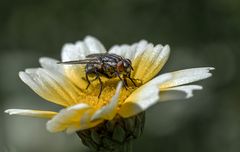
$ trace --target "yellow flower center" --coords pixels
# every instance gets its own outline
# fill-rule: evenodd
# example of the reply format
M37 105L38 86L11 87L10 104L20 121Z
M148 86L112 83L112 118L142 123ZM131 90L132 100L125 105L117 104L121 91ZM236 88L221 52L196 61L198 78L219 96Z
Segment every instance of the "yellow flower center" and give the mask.
M114 95L116 94L116 88L118 84L121 80L118 77L109 79L103 76L100 76L102 82L102 91L100 96L99 98L100 90L100 84L98 79L94 80L92 80L96 77L90 77L90 86L86 89L87 86L86 75L85 65L65 65L64 68L66 76L73 82L75 83L80 90L79 95L76 100L80 103L85 103L89 105L98 109L99 108L109 103ZM134 81L137 86L137 88L128 78L127 81L128 87L123 86L121 90L118 103L119 103L119 107L123 103L128 96L135 90L142 85L142 81L140 80L134 80Z
M100 84L98 80L93 81L87 89L82 89L78 98L78 101L84 103L86 103L96 108L99 108L109 103L114 95L116 94L116 87L120 80L118 79L120 78L114 78L110 79L107 79L103 80L102 89L102 91L100 97L98 97L100 93ZM130 80L129 82L128 80L128 87L126 88L123 86L120 93L119 100L119 107L131 93L138 88L141 84L139 81L135 81L138 87L135 87ZM100 78L103 79L105 78Z

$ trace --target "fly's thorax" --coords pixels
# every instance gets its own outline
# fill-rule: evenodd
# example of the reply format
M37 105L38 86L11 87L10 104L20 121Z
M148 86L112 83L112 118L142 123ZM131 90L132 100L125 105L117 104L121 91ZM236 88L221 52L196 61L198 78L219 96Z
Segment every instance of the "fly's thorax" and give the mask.
M94 65L92 64L86 64L85 70L87 70L84 72L89 73L90 73L94 71Z
M97 79L96 78L97 76L102 69L103 68L103 64L102 63L96 64L88 63L87 65L86 63L85 71L89 78ZM82 78L85 79L87 78Z
M87 64L86 65L86 72L90 71L94 71L93 72L98 69L102 69L103 65L102 63L94 64L89 63Z
M111 62L107 62L105 63L104 64L102 69L102 73L105 74L110 78L116 77L115 73L116 71L116 63Z

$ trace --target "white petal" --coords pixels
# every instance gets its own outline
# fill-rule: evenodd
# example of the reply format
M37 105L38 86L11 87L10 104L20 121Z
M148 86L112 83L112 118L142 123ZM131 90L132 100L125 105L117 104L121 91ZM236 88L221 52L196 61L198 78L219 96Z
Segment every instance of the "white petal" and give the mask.
M168 74L165 74L158 76L153 79L145 84L144 85L144 86L157 85L158 87L162 84L172 79L172 75Z
M76 122L80 122L80 120L85 111L89 109L90 108L92 108L86 104L82 103L75 105L62 110L55 116L50 120L47 123L47 130L49 130L51 132L57 132L62 131L69 127L71 125L75 123Z
M186 84L197 81L208 78L209 77L213 74L210 73L210 69L211 70L215 69L211 67L205 67L201 68L195 68L183 70L178 71L164 74L159 76L160 77L164 75L171 75L172 77L173 78L160 85L160 87L161 89L168 88L181 85Z
M37 110L21 109L9 109L4 111L6 112L4 113L8 113L10 115L16 115L29 116L33 117L46 118L51 118L58 113L51 111L43 111Z
M50 71L58 72L62 74L64 74L64 72L63 65L57 64L59 62L58 60L47 57L41 57L39 60L40 65L45 69L49 70Z
M119 97L122 86L122 82L119 82L116 90L116 93L112 98L108 105L105 106L95 112L92 117L91 120L92 121L99 119L101 119L112 120L115 116L117 112L118 102Z
M19 76L23 82L27 84L30 88L40 96L45 99L49 101L51 101L57 104L64 106L68 106L68 105L62 98L62 97L57 96L50 91L49 90L48 88L45 88L44 83L41 81L37 79L39 79L37 75L36 74L32 74L30 75L24 72L19 72Z
M66 70L70 68L70 70L69 71L73 70L75 75L76 73L79 80L79 76L83 73L80 74L77 72L76 71L77 69L79 72L83 72L80 70L79 71L79 66L74 66L68 65L68 67L63 67L65 66L62 64L58 64L59 61L51 58L45 57L41 57L39 60L40 63L43 68L46 69L52 73L58 77L59 77L63 80L64 80L69 83L70 83L71 87L70 88L74 87L74 88L76 87L71 84L76 82L72 81L73 77L70 77L71 72L70 72L67 71L69 70ZM65 71L68 72L67 74L66 72L65 74ZM82 84L81 82L80 84ZM65 70L64 69L65 68ZM74 71L75 68L76 70L75 69Z
M159 98L159 88L155 85L150 85L152 86L141 87L132 93L126 100L120 109L118 113L123 117L130 117L142 112L149 108L151 106L158 102Z
M133 78L142 80L143 82L144 83L150 80L155 76L157 75L164 65L168 59L170 52L170 48L168 45L164 46L158 45L154 47L152 46L154 45L149 44L143 54L136 57L133 62L133 66L134 70L132 75L133 77Z
M26 72L20 72L19 75L23 82L24 82L31 88L39 95L45 99L57 104L64 106L68 106L76 103L77 93L78 90L69 82L62 77L61 78L59 74L55 74L45 69L37 68L39 69L26 69Z
M136 57L142 54L146 48L148 44L149 43L145 40L142 40L137 43L135 43L131 45L123 44L125 45L119 45L121 46L117 45L113 46L109 51L109 53L113 53L121 56L125 58L127 58L133 61Z
M89 52L90 50L89 54L98 53L105 53L106 51L106 49L105 48L99 40L91 36L86 36L86 38L84 40L85 43L88 48Z
M85 75L86 71L85 73L85 67L82 65L64 65L64 69L65 73L64 75L79 88L81 89L85 89L88 84L86 80L85 79L86 76Z
M74 44L70 44L70 43L64 45L62 51L62 61L68 61L84 59L86 55L94 53L105 53L106 51L106 50L99 40L91 36L86 36L84 40L83 41L79 41Z
M43 69L42 72L53 79L58 85L57 87L61 87L60 90L61 88L66 95L66 99L70 104L71 105L78 103L78 99L80 91L80 90L73 85L67 78L60 74L59 75L55 75L57 74L48 70ZM64 95L62 94L61 94L62 96Z
M88 50L84 43L80 41L81 42L76 42L76 44L74 44L68 43L63 46L61 55L62 59L62 61L68 61L77 60L84 59L86 54L85 52L88 52Z
M196 85L183 85L185 86L181 86L170 88L165 89L160 91L160 101L163 102L161 101L177 100L185 99L189 98L193 96L193 91L196 90L201 90L202 88L202 86Z
M114 46L110 49L109 53L114 53L131 60L134 71L132 72L132 76L133 78L142 80L143 82L144 83L148 81L154 77L162 68L163 66L166 62L169 56L170 52L170 47L167 45L163 47L163 46L159 44L155 46L152 44L144 40L140 41L140 42L132 44L131 46L129 45Z
M84 40L76 42L76 44L65 44L62 50L62 55L61 53L62 59L62 61L70 61L84 59L86 55L96 53L104 53L107 51L106 50L99 40L91 36L86 36ZM85 69L84 65L63 65L65 75L77 86L82 89L85 89L87 85L87 82L82 78L85 78Z
M146 80L144 80L145 82L148 81L158 74L163 67L167 61L169 57L170 53L170 49L169 45L164 46L164 47L161 45L156 45L154 48L153 52L148 52L151 54L153 54L151 58L149 58L149 61L151 61L148 65L150 66L147 68L145 68L145 71L144 76Z
M91 121L92 115L97 111L94 109L89 109L85 111L79 121L81 122L77 122L73 123L70 125L69 126L66 130L67 133L73 133L80 130L84 130L90 128L91 128L103 122L103 120L99 120Z
M159 100L159 85L172 78L170 75L167 75L163 77L158 77L152 80L139 88L130 95L125 101L120 109L119 114L123 117L130 117L135 115L146 110L147 109L158 102Z

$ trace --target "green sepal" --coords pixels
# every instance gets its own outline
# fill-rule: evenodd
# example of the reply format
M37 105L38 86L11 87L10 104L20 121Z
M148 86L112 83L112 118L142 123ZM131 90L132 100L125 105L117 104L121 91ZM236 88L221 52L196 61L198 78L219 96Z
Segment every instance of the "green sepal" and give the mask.
M112 120L110 121L105 121L95 127L77 132L78 136L82 139L83 144L89 147L91 150L101 152L128 152L131 147L132 140L138 138L143 132L144 125L145 121L145 113L141 113L137 115L132 117L127 118L123 118L118 115Z
M121 126L117 125L116 124L115 130L114 128L112 139L117 141L120 142L124 142L124 140L126 137L126 132L125 131Z

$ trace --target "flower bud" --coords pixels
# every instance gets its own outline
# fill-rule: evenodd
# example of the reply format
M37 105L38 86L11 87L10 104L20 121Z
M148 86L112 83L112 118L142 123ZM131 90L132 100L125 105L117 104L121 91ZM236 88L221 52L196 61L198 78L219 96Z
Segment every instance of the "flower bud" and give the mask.
M112 120L110 121L105 121L97 126L96 127L76 132L81 139L84 145L88 146L88 147L94 151L105 152L111 151L122 152L129 151L129 148L131 148L131 144L132 140L137 138L140 137L143 131L144 127L145 118L145 114L144 112L139 114L132 117L127 118L123 118L118 115Z

